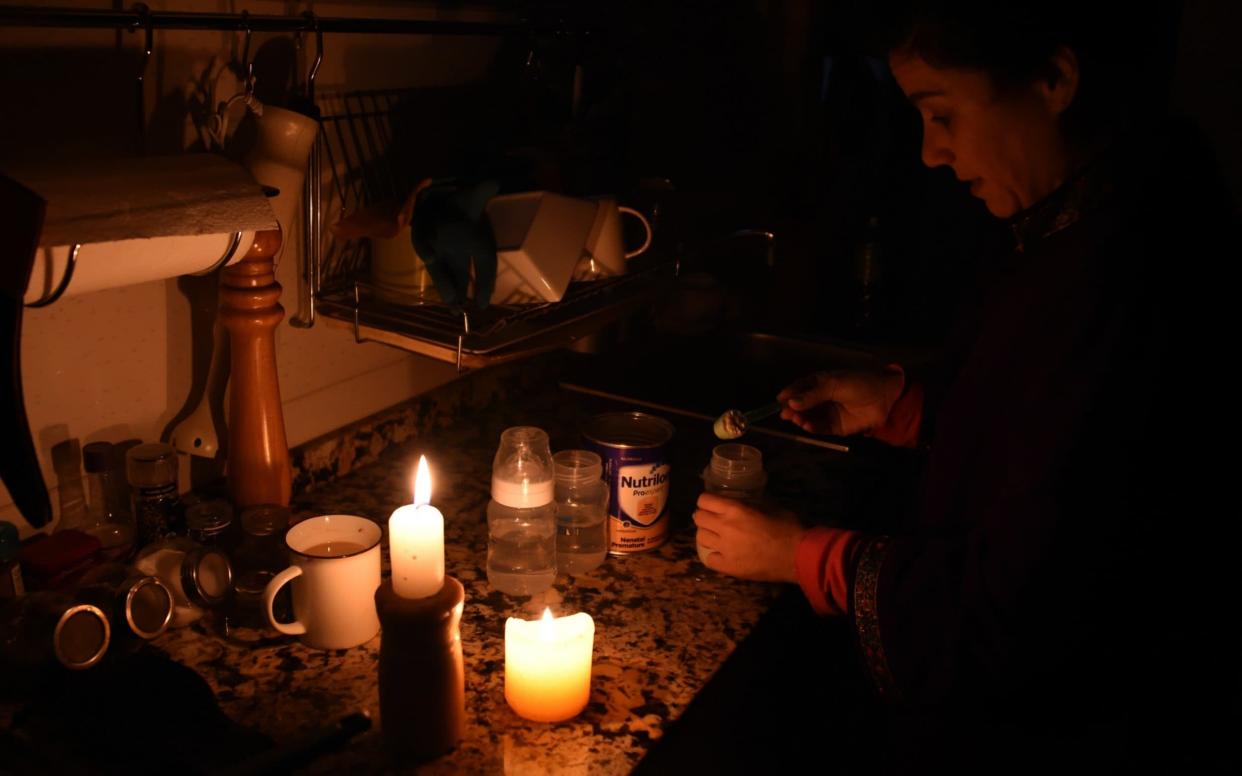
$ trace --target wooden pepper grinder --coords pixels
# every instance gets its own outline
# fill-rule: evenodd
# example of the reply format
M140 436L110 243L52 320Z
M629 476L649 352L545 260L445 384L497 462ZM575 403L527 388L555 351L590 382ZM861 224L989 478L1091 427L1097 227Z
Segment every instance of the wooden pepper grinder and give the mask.
M268 504L287 506L290 500L292 475L279 389L275 347L275 329L284 316L284 309L278 302L282 289L275 279L274 259L281 246L280 230L258 232L252 245L243 259L222 271L220 319L229 336L231 363L229 398L227 478L231 500L239 508Z

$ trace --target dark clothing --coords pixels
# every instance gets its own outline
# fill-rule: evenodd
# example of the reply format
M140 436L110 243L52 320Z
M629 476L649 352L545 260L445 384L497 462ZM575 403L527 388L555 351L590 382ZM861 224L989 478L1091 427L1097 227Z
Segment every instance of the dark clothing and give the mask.
M850 558L849 618L815 618L801 593L770 612L640 766L639 773L1045 773L1218 772L1238 759L1229 746L1237 732L1239 641L1232 631L1238 585L1228 571L1236 509L1224 490L1236 478L1220 448L1237 438L1229 409L1236 405L1224 342L1227 289L1222 276L1238 251L1225 240L1235 215L1210 162L1187 134L1168 133L1119 145L1013 223L1018 250L990 265L937 374L922 375L927 456L918 498L896 517L887 536L853 532L856 550L822 558Z
M852 599L859 642L878 689L912 719L937 722L911 726L949 749L1018 737L1038 748L1094 751L1105 764L1157 756L1180 763L1203 720L1174 729L1203 710L1206 700L1189 692L1211 687L1210 697L1237 697L1236 670L1226 675L1211 654L1240 653L1212 629L1222 616L1220 566L1207 545L1221 515L1223 468L1206 453L1214 443L1235 437L1216 424L1231 393L1223 378L1218 268L1232 259L1219 251L1232 213L1207 161L1195 152L1188 136L1168 134L1118 145L1044 201L1014 220L1018 249L991 267L980 299L961 324L945 383L929 386L930 450L920 496L903 526L861 551ZM1161 730L1160 741L1133 731Z

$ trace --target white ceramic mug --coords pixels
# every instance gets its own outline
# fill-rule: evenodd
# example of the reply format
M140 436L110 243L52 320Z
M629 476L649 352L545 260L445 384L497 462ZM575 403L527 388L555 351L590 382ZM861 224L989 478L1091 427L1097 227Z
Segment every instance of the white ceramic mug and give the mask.
M652 229L646 217L635 209L618 205L615 199L605 197L598 200L595 218L584 249L584 254L575 271L575 279L585 280L625 274L627 260L645 252L650 246L652 238ZM621 220L623 214L637 219L643 227L645 234L642 244L632 251L625 250Z
M326 515L307 519L290 528L286 534L286 542L291 554L292 565L278 574L268 583L264 595L267 616L273 627L282 633L299 636L306 645L322 649L345 649L364 643L374 637L380 628L373 596L380 583L380 527L368 518L346 515ZM278 623L273 614L273 601L280 588L292 581L294 623Z

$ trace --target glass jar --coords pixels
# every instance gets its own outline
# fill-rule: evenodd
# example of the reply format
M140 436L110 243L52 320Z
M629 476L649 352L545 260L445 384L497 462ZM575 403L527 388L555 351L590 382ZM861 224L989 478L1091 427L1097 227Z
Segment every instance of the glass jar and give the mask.
M260 505L243 509L240 518L242 537L234 557L234 599L227 618L229 631L238 627L262 630L269 628L264 602L264 595L268 582L288 565L288 550L283 539L289 526L291 514L290 508L277 505ZM273 606L279 620L286 621L292 618L288 600L289 586L284 586L279 592Z
M492 588L511 595L531 595L547 589L554 583L556 574L556 509L554 495L553 463L547 433L540 429L527 426L504 430L493 464L492 498L487 507L489 537L486 575Z
M185 537L168 537L145 547L139 554L134 563L135 568L143 574L157 577L173 595L174 609L171 627L182 627L200 619L206 611L218 608L227 602L231 595L233 586L232 566L226 554L217 548L205 547Z
M599 454L584 450L565 450L554 454L557 528L557 569L559 573L582 574L597 568L604 560L608 552L607 517L609 490L602 478L603 466Z
M19 598L25 594L24 582L19 560L20 544L19 532L15 524L5 521L0 521L0 601Z
M193 504L185 508L186 536L202 545L221 548L227 552L232 546L233 510L229 502L217 499Z
M108 616L114 641L120 644L126 634L146 640L152 639L164 632L171 623L174 610L174 598L172 592L156 577L137 572L120 563L104 563L88 571L77 584L76 600L95 605Z
M136 524L138 545L143 546L166 537L185 534L184 509L179 496L178 481L178 462L176 450L168 444L148 443L131 448L126 455L127 478L131 487L131 505Z
M38 591L8 603L0 613L0 661L6 670L28 670L58 664L70 669L84 669L95 665L104 657L110 642L111 630L107 615L95 605L76 601L66 593L55 591Z
M741 500L753 500L761 498L767 481L767 475L764 469L761 451L752 446L738 443L728 443L715 446L709 464L702 474L705 492ZM705 561L706 555L714 550L697 545L700 560Z
M125 504L117 500L118 489L115 481L121 477L116 456L116 448L109 442L94 442L86 445L82 448L88 495L87 522L80 529L99 539L104 556L114 560L123 560L132 553L136 531L133 515Z

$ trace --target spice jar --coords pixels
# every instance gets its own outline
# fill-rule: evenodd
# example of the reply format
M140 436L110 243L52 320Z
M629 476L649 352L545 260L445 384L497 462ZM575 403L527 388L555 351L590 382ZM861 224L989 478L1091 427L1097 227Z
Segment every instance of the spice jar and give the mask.
M171 627L182 627L200 619L207 610L214 609L227 602L231 594L233 581L232 567L227 555L217 548L205 547L185 537L169 537L145 547L133 564L140 573L157 577L173 595L174 611Z
M0 521L0 601L22 597L25 592L23 577L19 560L20 542L18 529L14 524L6 521Z
M116 464L116 447L109 442L96 442L85 445L82 449L88 496L87 521L79 528L99 540L104 554L111 559L122 560L131 554L136 534L134 520L127 504L119 500L116 480L122 476Z
M264 602L264 595L268 582L278 573L288 566L288 552L284 540L291 514L290 508L277 505L260 505L243 509L240 519L242 532L240 544L234 556L234 598L228 619L230 628L237 627L260 629L269 628ZM279 594L273 604L279 620L289 620L291 616L286 596Z
M187 507L185 511L187 537L204 546L218 547L228 552L232 544L233 509L227 501L217 499L197 503Z
M164 632L173 620L174 598L172 592L156 577L137 572L120 563L104 563L90 570L80 580L76 595L77 600L97 606L109 619L114 641L120 643L127 634L141 639L152 639Z
M84 669L95 665L102 659L108 648L111 630L107 615L96 606L76 601L68 594L57 591L37 591L9 603L0 616L0 663L12 670L35 669L58 664L70 669Z
M137 525L137 541L141 547L165 537L185 534L184 509L178 493L178 463L176 450L168 444L150 443L131 448L126 454L127 478L130 484L132 509Z

